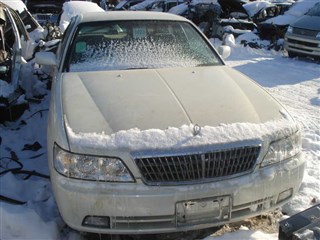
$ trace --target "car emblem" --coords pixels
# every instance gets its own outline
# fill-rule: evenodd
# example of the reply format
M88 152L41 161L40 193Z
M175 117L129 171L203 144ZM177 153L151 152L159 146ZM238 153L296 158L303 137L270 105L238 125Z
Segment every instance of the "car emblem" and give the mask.
M193 135L195 136L199 135L201 131L201 127L197 124L195 124L193 128Z

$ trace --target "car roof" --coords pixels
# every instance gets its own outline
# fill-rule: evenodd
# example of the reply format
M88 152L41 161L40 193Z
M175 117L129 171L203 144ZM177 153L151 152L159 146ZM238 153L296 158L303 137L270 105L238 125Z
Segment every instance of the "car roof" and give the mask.
M157 12L139 11L109 11L107 12L95 12L85 13L81 15L79 22L88 22L107 21L111 21L132 20L163 20L180 21L184 21L189 22L188 20L183 17L176 15L168 13Z

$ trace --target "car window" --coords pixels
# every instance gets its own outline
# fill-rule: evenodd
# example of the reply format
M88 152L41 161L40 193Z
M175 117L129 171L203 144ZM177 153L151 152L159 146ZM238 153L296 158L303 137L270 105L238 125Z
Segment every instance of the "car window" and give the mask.
M70 57L67 61L65 70L74 72L81 71L122 70L140 68L186 67L190 67L221 64L220 60L210 45L199 33L192 25L186 22L172 21L161 21L150 20L146 21L97 22L93 23L80 24L70 48Z

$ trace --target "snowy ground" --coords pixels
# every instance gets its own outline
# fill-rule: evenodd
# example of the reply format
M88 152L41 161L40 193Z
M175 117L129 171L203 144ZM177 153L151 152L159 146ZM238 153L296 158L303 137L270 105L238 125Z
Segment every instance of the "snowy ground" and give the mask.
M303 128L303 155L307 160L307 170L299 193L291 202L283 207L283 211L290 215L305 209L320 201L320 99L320 65L309 60L288 59L280 52L261 50L246 48L237 45L232 49L232 53L227 62L231 66L251 77L264 87L286 106ZM26 180L21 179L26 175L14 175L10 173L0 175L0 194L28 203L17 206L0 201L0 239L13 239L36 240L63 239L70 240L82 238L79 234L66 228L60 217L51 192L50 182L46 178L32 177ZM0 171L10 168L19 167L12 159L20 160L25 170L33 170L48 175L46 148L46 123L49 95L47 95L41 103L31 103L30 108L17 122L0 125ZM207 236L206 240L236 239L277 239L277 234L269 234L263 233L263 229L254 231L243 227L233 233L227 233L220 237ZM38 145L33 145L37 141L42 147Z

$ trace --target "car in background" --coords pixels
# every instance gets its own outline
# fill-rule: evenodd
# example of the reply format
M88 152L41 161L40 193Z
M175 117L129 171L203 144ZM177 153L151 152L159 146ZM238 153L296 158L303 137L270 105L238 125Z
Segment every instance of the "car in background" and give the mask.
M290 24L285 35L285 49L287 50L289 57L295 57L300 55L305 56L309 56L317 58L320 58L320 1L315 6L310 9L306 14L299 18L294 22Z
M54 195L62 217L69 226L79 231L114 234L139 234L176 232L207 228L241 220L278 207L287 202L298 190L303 177L305 162L301 155L301 137L299 128L284 107L252 80L226 65L221 56L226 57L230 54L230 47L220 46L217 52L210 42L192 22L180 16L164 13L131 11L82 14L72 18L61 42L56 55L51 52L38 52L35 61L41 65L51 65L55 67L48 121L47 143L48 162Z
M45 25L49 23L50 24L57 25L59 18L59 17L62 12L62 7L65 0L53 0L55 1L49 0L26 0L25 3L27 7L30 12L41 25Z

